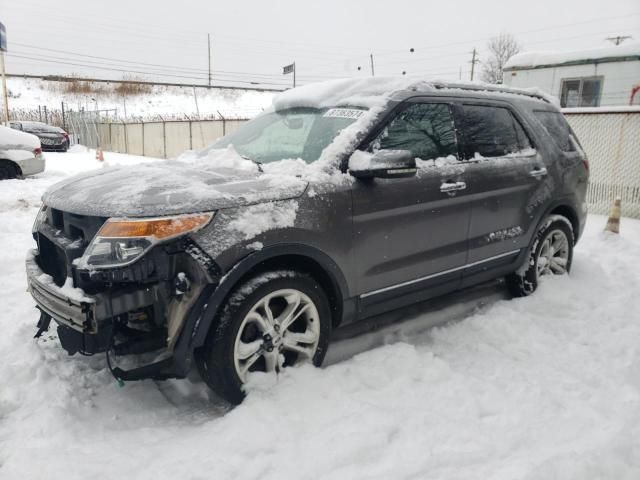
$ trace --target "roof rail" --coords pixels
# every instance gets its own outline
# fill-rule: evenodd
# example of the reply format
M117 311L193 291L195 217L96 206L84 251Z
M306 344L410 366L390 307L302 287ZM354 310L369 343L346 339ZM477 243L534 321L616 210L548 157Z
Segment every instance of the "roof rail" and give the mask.
M543 100L548 103L553 103L549 97L543 93L534 91L514 88L497 85L483 84L478 84L435 81L430 83L437 89L458 89L481 92L484 91L502 93L507 93L526 96Z

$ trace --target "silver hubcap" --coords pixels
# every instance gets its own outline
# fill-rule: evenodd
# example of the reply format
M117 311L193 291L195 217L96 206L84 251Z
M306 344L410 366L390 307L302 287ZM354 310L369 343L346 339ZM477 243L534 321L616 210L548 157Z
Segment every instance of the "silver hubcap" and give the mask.
M550 274L561 275L567 273L567 268L569 256L569 243L567 237L563 231L559 230L553 230L544 239L539 253L536 265L536 270L538 277Z
M311 361L316 352L319 340L320 324L318 311L315 305L307 295L295 289L282 289L271 293L259 300L251 309L242 322L235 340L234 353L234 361L236 372L242 382L246 382L248 374L253 371L272 372L279 372L281 368L305 361Z

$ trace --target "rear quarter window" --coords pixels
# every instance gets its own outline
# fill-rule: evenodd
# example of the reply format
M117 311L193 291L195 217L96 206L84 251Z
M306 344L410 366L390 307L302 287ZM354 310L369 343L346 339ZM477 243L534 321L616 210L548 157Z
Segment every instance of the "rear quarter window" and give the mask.
M577 141L571 129L563 115L559 112L545 111L534 111L534 114L538 120L553 139L557 146L564 152L573 152L577 151L576 145Z
M507 108L494 106L464 104L465 158L473 158L477 155L484 157L499 157L530 149L532 145L523 128Z

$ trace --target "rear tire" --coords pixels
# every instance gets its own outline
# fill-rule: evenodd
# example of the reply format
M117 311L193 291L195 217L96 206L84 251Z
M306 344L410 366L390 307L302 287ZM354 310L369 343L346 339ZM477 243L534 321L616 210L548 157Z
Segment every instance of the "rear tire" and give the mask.
M537 289L540 277L546 275L561 275L570 273L573 255L574 238L572 226L567 218L557 215L553 215L546 218L538 230L526 263L521 269L507 276L506 281L508 287L513 296L522 297L530 295Z
M11 163L4 161L0 161L0 180L13 179L17 177L17 171L15 167Z
M331 316L328 299L322 288L311 276L296 271L278 270L261 274L240 285L232 292L216 322L211 328L204 346L195 353L195 360L202 378L213 391L232 404L240 404L245 397L244 384L253 371L259 371L277 374L280 369L306 362L320 366L327 351L331 327Z

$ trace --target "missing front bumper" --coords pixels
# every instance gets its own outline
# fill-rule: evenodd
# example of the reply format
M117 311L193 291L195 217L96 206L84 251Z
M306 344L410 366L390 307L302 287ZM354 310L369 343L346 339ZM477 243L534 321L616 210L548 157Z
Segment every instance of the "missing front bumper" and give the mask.
M81 300L69 296L64 289L49 282L45 282L41 280L43 273L36 261L37 251L31 251L26 260L26 268L29 291L40 309L54 319L57 323L82 333L91 334L98 334L102 328L102 324L109 322L113 318L131 311L153 305L157 296L156 287L146 287L124 292L107 292L94 295L83 295Z

